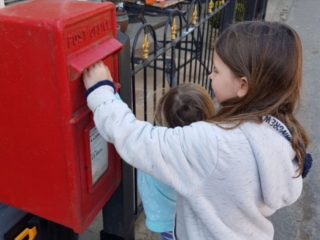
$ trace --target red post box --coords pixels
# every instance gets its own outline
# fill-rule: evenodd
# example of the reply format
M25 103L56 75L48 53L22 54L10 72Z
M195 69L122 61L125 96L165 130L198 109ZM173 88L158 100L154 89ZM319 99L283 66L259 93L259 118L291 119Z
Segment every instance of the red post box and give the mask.
M118 186L121 178L121 166L120 159L113 146L107 144L95 129L91 114L86 105L85 92L81 78L83 70L101 59L110 67L114 80L118 81L118 52L122 46L116 39L116 30L115 7L110 3L97 3L72 0L35 0L14 5L0 10L0 106L1 111L0 130L0 202L4 203L69 227L80 233L86 229Z

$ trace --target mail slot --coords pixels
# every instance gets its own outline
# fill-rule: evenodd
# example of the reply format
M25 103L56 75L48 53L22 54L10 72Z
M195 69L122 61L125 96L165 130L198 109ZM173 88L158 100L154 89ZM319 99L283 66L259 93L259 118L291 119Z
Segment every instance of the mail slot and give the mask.
M92 64L102 60L110 69L116 83L118 79L118 53L122 46L116 39L116 27L115 8L112 3L98 3L72 0L35 0L10 6L0 10L0 86L1 119L0 124L0 155L1 159L0 174L0 202L4 203L66 226L81 234L87 228L118 186L121 179L121 162L113 146L105 142L94 127L92 115L86 105L84 87L81 79L83 71Z

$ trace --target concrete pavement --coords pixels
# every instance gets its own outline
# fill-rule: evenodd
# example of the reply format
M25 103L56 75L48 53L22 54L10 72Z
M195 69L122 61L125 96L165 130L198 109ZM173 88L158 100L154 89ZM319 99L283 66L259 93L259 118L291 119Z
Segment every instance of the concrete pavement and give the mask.
M320 88L320 19L320 0L270 0L269 10L273 10L267 16L268 20L279 21L284 21L298 32L302 40L304 51L304 83L302 97L302 102L298 114L299 118L309 133L312 141L309 151L313 154L314 164L309 176L304 181L304 187L302 195L297 203L277 212L272 218L276 229L275 240L320 240L320 177L319 173L320 167L319 161L320 155L320 126L319 122L320 116L320 98L319 94Z

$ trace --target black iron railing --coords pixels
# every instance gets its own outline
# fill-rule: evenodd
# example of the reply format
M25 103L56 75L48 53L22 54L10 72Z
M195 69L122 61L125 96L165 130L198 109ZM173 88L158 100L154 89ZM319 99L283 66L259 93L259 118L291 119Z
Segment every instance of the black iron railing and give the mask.
M210 1L203 2L199 0L194 0L189 3L184 11L179 10L171 11L165 24L161 35L157 34L155 29L148 23L143 24L137 32L132 44L131 55L132 97L132 109L138 118L148 121L153 121L153 113L158 100L167 89L185 82L191 82L199 84L210 91L210 81L207 76L211 71L212 66L213 48L213 43L216 38L224 27L223 20L227 14L225 12L230 1Z

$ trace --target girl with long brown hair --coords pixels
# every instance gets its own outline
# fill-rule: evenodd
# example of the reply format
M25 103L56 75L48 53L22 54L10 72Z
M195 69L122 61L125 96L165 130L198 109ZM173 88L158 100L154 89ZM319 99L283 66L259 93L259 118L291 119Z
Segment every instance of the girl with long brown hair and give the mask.
M274 229L268 217L279 209L295 202L302 193L302 175L306 175L311 158L305 153L309 143L307 135L295 115L299 101L302 82L302 50L300 38L293 29L283 23L255 22L245 22L232 25L221 34L215 46L213 72L210 76L213 90L221 108L207 121L200 121L187 126L174 128L156 127L149 123L137 120L129 108L114 97L111 75L106 67L100 63L90 67L84 75L84 83L88 91L88 105L93 112L97 129L107 141L113 143L124 160L130 164L146 172L172 187L177 193L177 204L175 234L177 240L269 240L273 239ZM111 80L100 82L104 79Z
M246 93L243 97L237 96L221 100L221 108L218 114L211 119L215 122L230 122L239 124L245 121L252 121L261 122L264 116L271 115L281 121L289 130L292 136L291 143L297 157L299 167L298 174L302 174L306 155L306 148L309 142L306 132L295 117L295 111L296 111L300 100L302 80L302 47L300 39L297 33L287 25L281 24L276 22L263 24L259 22L253 22L249 23L241 23L232 27L226 32L220 36L215 45L215 62L214 69L211 75L213 90L219 78L219 72L216 65L221 63L228 67L235 78L240 78L241 83Z

